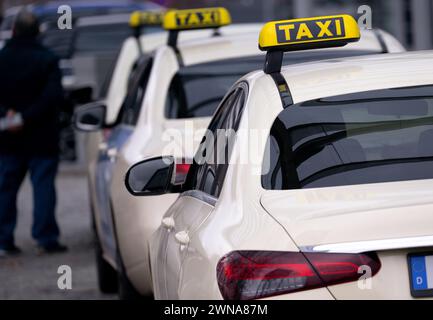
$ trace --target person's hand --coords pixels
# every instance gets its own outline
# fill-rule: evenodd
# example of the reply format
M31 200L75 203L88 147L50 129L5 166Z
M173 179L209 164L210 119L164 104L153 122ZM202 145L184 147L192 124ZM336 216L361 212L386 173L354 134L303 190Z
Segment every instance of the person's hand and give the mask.
M11 127L9 127L7 131L12 132L18 132L22 130L23 126L22 124L18 124L20 125L15 125ZM13 110L9 110L6 115L6 118L12 118L16 116L16 112Z

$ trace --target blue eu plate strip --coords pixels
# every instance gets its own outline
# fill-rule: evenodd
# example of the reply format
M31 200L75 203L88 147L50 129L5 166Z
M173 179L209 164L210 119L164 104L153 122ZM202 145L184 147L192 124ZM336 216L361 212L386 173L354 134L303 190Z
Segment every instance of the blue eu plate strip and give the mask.
M413 289L418 291L422 290L426 290L429 289L428 282L426 266L426 257L422 256L417 256L419 257L412 257L411 259L412 279L412 283Z

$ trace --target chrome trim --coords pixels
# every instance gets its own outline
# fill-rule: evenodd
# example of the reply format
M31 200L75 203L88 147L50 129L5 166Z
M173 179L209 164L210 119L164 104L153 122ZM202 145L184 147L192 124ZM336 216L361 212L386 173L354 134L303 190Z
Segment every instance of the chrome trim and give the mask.
M197 190L190 190L192 191L187 191L181 194L180 197L187 197L187 196L195 198L208 204L214 207L216 205L217 199L214 197L201 191Z
M315 252L338 253L359 253L375 251L384 251L400 249L418 248L427 247L433 247L433 236L425 236L421 237L403 238L379 240L365 241L330 244L314 246L308 246L300 247L301 252Z

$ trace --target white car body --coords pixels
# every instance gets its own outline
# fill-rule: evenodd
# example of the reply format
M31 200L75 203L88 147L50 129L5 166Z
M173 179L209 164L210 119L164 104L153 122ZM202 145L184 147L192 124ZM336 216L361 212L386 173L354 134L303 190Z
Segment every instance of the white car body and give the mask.
M151 264L155 298L160 299L222 299L217 280L217 264L223 256L233 251L246 250L293 252L326 252L349 253L377 252L382 265L379 273L372 278L372 288L363 291L356 281L332 286L273 297L273 299L412 299L410 287L407 253L433 251L433 180L421 180L281 191L270 191L263 188L260 174L266 146L266 140L257 147L254 140L238 134L219 199L199 190L187 191L178 198L159 222L161 226L151 239ZM433 52L408 53L379 55L325 61L284 67L281 73L287 82L294 104L330 97L382 89L433 85ZM243 77L234 88L242 83L248 83L248 92L239 130L256 130L269 132L275 120L283 110L281 99L274 81L261 70ZM251 164L242 164L241 145L247 145L258 152L260 161L256 168ZM172 199L169 195L162 197L167 201Z
M201 118L173 120L165 119L164 110L168 88L172 78L179 69L178 61L175 53L172 48L165 46L159 48L154 54L155 61L141 109L139 120L131 136L120 150L113 152L114 165L110 196L117 238L117 243L128 277L136 289L142 294L147 295L153 293L149 261L148 241L151 235L159 226L163 215L176 199L177 195L170 195L141 198L132 197L124 187L124 176L129 167L140 160L160 155L167 149L168 142L164 140L163 134L168 130L177 129L181 133L180 140L189 139L206 128L211 118ZM257 47L257 36L260 25L254 25L244 29L238 29L234 26L221 29L222 37L183 42L179 46L184 64L188 66L211 61L248 56L256 56L261 54ZM345 46L347 50L376 52L380 53L383 49L374 31L364 31L362 40L358 43ZM405 49L391 36L384 32L380 31L389 52L401 52ZM186 157L192 158L200 141L196 140ZM106 259L115 265L115 261L107 255ZM192 127L190 131L185 131L186 123Z
M107 186L104 182L106 174L100 172L98 181L98 173L102 170L99 160L102 154L111 158L116 156L117 151L110 147L104 132L105 130L87 133L85 143L89 186L94 225L103 250L104 259L117 269L117 255L115 246L111 214L111 201L101 200L101 193L105 195ZM128 90L128 83L130 79L132 70L140 56L140 52L147 54L167 42L168 32L162 32L149 35L145 35L140 38L141 46L141 51L139 50L136 39L132 38L126 41L120 53L119 58L112 77L105 103L107 112L105 122L112 125L116 120ZM208 42L218 41L224 45L231 44L223 39L228 35L234 36L249 33L254 36L261 29L259 24L247 24L230 26L220 29L220 37L212 37L214 30L198 30L181 33L179 37L179 46L191 39L209 38ZM197 49L203 44L197 40L191 44L190 53L185 56L185 63L192 63L188 60L211 60L222 56L227 57L241 55L245 52L254 52L258 49L255 45L244 49L238 49L238 53L234 53L235 49L226 53L222 52L204 57L195 57L201 53ZM163 81L171 81L171 75L177 71L177 61L172 48L165 47L154 54L158 56L158 66L153 73L159 82L161 78L157 73L168 63L172 62L174 57L176 66L171 64L172 69L170 77L161 77ZM144 284L145 289L139 290L143 294L150 294L151 280L147 278L144 282L138 272L133 281ZM126 255L126 269L131 265L131 257ZM166 95L158 95L153 88L152 94L164 99ZM127 132L132 131L133 127L123 125ZM206 127L208 119L206 119L202 122L201 127ZM254 43L255 39L251 38L249 43ZM111 181L111 169L109 175ZM158 123L160 122L158 114Z

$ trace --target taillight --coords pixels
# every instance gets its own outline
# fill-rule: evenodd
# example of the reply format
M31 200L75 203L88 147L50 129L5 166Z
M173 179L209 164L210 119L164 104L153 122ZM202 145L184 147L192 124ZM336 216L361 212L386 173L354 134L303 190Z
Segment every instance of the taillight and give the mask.
M376 254L348 254L277 252L251 251L235 251L223 257L219 262L217 268L217 276L219 288L224 299L229 300L243 300L256 299L325 287L331 285L355 281L359 280L363 273L359 272L363 266L370 267L372 277L379 271L381 264Z

